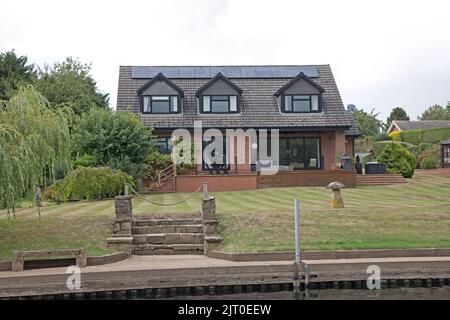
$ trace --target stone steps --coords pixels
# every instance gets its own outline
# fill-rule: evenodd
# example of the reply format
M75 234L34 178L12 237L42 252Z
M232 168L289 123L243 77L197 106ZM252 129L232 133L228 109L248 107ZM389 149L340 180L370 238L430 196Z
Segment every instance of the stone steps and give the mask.
M202 219L198 219L192 218L190 219L142 219L134 220L133 222L133 226L147 226L166 225L189 225L202 224Z
M405 183L407 182L405 178L401 175L397 174L375 174L371 175L357 175L356 178L356 184L359 185L385 185L398 184Z
M158 234L153 233L149 234L144 234L134 235L133 244L138 244L136 245L143 244L203 244L204 237L202 233L164 233Z
M204 232L205 228L202 219L194 218L164 219L146 218L144 216L133 221L131 229L131 233L133 237L132 248L133 254L140 255L156 255L187 254L203 254L204 248Z
M133 254L138 255L165 255L188 254L200 254L200 255L204 253L204 244L162 244L158 245L152 244L145 244L143 245L133 245Z
M146 234L155 234L178 233L190 233L203 234L204 228L202 224L189 224L187 225L155 225L145 226L131 227L131 231L133 235Z

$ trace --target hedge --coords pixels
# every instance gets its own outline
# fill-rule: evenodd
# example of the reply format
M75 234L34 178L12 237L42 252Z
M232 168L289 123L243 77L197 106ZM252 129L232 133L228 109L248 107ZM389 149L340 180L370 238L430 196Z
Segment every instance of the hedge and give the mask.
M78 167L67 174L65 178L56 182L45 190L44 197L48 199L60 201L75 200L84 200L110 198L119 195L123 192L125 183L127 183L133 186L133 178L127 174L107 167L94 168L90 167Z
M373 143L373 149L375 156L377 156L381 154L381 153L386 147L387 146L392 143L397 143L401 145L407 149L412 153L417 156L419 150L417 146L410 143L399 141L394 142L390 141L378 141Z
M436 143L446 139L450 138L450 127L440 128L422 130L402 131L400 134L401 141L411 143L417 145L421 143Z

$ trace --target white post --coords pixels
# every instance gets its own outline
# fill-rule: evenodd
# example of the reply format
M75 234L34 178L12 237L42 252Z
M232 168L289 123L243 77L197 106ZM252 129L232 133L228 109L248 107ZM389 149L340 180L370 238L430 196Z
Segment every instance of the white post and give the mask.
M300 245L299 222L299 202L297 198L294 201L294 209L295 231L295 257L294 264L293 285L294 293L298 294L300 291L300 279L299 270L301 265L300 252Z
M124 195L127 196L128 196L129 192L129 186L126 182L125 184L124 191Z
M299 202L297 198L294 201L295 221L295 263L299 265L301 261L300 246L300 235L299 216Z

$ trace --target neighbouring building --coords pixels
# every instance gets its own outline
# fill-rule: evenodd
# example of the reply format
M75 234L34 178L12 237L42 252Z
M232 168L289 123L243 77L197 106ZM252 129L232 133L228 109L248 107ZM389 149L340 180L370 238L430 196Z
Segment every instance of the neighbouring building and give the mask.
M388 134L397 131L402 131L423 130L441 128L450 127L450 121L444 120L428 120L418 121L396 120L392 122L387 131Z
M271 66L120 66L117 110L129 109L137 114L145 126L152 127L161 151L169 153L172 148L171 135L173 130L181 128L193 131L195 121L202 121L203 129L215 128L220 130L233 129L279 129L279 153L278 174L271 176L258 175L260 158L254 164L249 154L245 156L246 162L239 164L228 156L230 141L224 140L223 160L229 167L230 174L226 176L209 176L203 160L197 167L196 173L188 176L177 176L173 186L175 191L191 191L201 181L207 180L214 190L233 190L257 188L270 186L311 185L325 186L329 182L337 180L351 185L355 183L354 170L341 170L343 159L352 159L354 154L354 139L360 134L356 128L352 113L345 109L329 65ZM201 144L204 149L211 142L209 137L203 136ZM249 152L257 152L256 147Z

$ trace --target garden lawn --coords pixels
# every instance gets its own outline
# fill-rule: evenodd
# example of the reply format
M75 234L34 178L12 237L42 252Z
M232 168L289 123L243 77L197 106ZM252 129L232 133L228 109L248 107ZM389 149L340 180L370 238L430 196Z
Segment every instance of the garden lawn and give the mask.
M442 247L450 247L450 178L420 171L406 184L387 186L370 186L345 189L343 195L346 209L330 209L331 191L321 187L298 187L265 189L248 191L215 193L218 217L221 222L223 243L221 250L233 252L293 251L293 198L298 197L300 201L302 249L307 250ZM114 215L113 200L104 200L51 205L42 208L42 219L38 218L35 208L18 209L16 220L7 220L5 211L0 211L0 260L10 260L12 250L81 247L86 247L90 256L110 252L106 247L106 238L111 235L111 222ZM200 193L186 202L175 206L155 206L135 197L133 201L134 214L150 214L158 217L200 215ZM172 202L185 198L187 194L162 194L158 195L148 195L153 201Z

